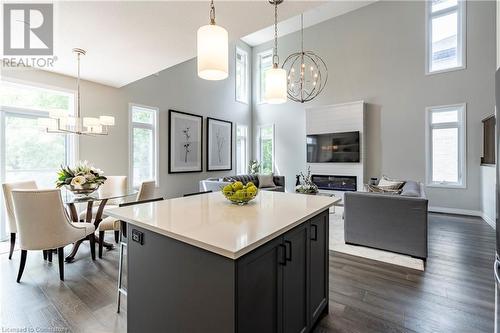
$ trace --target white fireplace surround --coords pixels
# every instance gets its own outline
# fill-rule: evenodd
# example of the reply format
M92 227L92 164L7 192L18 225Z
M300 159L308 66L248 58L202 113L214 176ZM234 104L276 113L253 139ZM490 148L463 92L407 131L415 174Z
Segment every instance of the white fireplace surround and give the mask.
M316 107L306 108L306 135L342 132L359 131L360 135L360 163L307 163L307 166L311 168L311 174L326 175L334 175L357 176L357 191L363 190L364 185L367 181L366 176L365 124L365 104L362 100L353 102ZM343 192L337 193L342 196Z

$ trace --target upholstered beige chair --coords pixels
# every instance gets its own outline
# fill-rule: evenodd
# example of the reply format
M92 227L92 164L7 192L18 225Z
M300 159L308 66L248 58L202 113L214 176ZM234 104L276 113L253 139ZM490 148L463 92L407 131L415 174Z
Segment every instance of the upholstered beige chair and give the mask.
M15 189L37 189L37 185L35 181L24 181L18 182L6 183L2 184L4 199L6 210L7 219L9 224L10 234L10 245L9 258L11 260L15 245L17 229L15 216L14 211L14 207L12 197L12 191ZM46 255L44 252L44 258Z
M92 259L95 259L95 239L94 234L95 228L92 223L71 223L64 208L59 189L35 190L19 190L17 189L12 191L12 196L14 207L14 211L20 238L21 260L17 280L19 283L24 270L28 250L45 250L58 249L60 279L64 281L64 246L65 246L87 237L89 237Z
M127 176L106 176L107 180L101 185L97 191L100 197L110 197L123 195L127 193L128 185L127 180ZM107 201L106 207L110 208L117 207L120 202L120 199L112 199ZM79 220L82 221L86 219L87 211L85 210L79 213ZM99 206L94 206L92 210L92 220L94 220Z
M113 230L115 234L115 242L118 243L119 239L120 221L112 217L105 217L99 224L97 230L99 233L99 239L98 254L99 258L102 258L103 246L104 232ZM146 181L142 182L137 195L136 201L142 201L152 199L154 198L156 189L156 183L153 179L153 181ZM105 206L108 208L113 208L109 206Z

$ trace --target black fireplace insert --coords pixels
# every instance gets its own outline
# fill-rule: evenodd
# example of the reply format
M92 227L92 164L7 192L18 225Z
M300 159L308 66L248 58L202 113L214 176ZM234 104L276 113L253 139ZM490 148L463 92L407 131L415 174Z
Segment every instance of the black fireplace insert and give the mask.
M357 191L357 176L326 175L312 175L311 178L313 182L317 185L319 189L327 190L344 191Z

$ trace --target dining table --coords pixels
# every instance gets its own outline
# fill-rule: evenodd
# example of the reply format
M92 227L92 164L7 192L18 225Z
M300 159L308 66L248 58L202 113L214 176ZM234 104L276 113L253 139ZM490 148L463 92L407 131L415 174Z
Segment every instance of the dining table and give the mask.
M129 191L122 193L115 193L111 194L101 193L97 191L89 195L83 196L76 195L67 189L61 193L63 202L67 207L69 217L72 222L78 222L93 223L97 231L99 224L103 219L103 212L105 207L109 202L117 206L122 203L136 201L137 191ZM88 236L73 244L73 247L70 253L64 260L69 263L73 261L78 250L83 241L88 240ZM103 242L103 244L108 250L113 249L114 245L108 242ZM83 221L80 220L80 211L85 211L85 217ZM96 242L100 242L98 236L96 236Z

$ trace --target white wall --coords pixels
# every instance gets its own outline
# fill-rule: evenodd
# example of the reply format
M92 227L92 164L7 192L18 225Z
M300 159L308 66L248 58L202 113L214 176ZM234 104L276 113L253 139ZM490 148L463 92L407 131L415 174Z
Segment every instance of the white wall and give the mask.
M368 157L367 177L379 177L383 174L395 178L425 181L425 107L467 102L467 189L450 189L430 188L426 190L432 206L454 209L459 208L480 213L481 206L480 191L481 120L492 113L494 105L495 37L495 3L484 1L467 1L467 69L434 75L425 75L425 1L381 1L308 28L304 32L304 47L318 53L327 63L329 75L328 84L318 98L304 105L290 101L280 105L254 104L253 126L265 123L276 123L276 161L278 169L290 180L299 172L305 170L305 108L361 100L366 102L366 129ZM300 48L299 32L280 38L278 48L281 61ZM272 47L272 42L254 47L254 63L256 54ZM257 68L254 64L254 89L258 89Z

